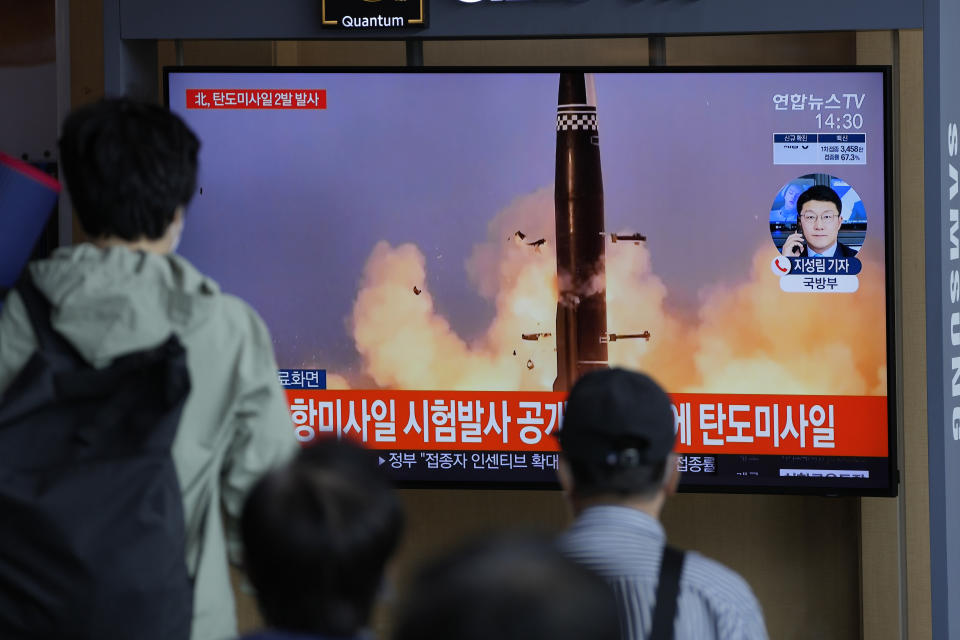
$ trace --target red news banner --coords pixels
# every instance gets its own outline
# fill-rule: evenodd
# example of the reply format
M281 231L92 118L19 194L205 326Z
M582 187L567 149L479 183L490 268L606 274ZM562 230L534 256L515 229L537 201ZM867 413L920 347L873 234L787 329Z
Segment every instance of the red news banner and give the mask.
M326 90L322 89L186 89L186 109L327 109Z
M566 393L554 392L469 392L366 390L290 390L286 390L297 437L302 442L333 435L355 440L372 449L507 451L553 452L559 449L555 436L562 422ZM883 396L794 396L710 394L672 394L678 453L780 455L809 455L883 457L888 456L887 398Z

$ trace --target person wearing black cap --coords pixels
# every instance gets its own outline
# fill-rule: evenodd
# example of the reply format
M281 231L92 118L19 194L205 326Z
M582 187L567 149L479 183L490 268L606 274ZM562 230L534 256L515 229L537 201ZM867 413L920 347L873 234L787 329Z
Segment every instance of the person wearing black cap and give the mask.
M559 479L577 519L560 538L561 549L570 557L601 575L612 585L618 598L621 630L624 640L660 639L767 639L767 634L760 606L747 582L734 571L695 552L681 552L669 546L659 516L665 500L676 491L680 475L676 468L674 416L669 395L647 375L621 369L602 369L585 374L572 388L559 437L562 454Z

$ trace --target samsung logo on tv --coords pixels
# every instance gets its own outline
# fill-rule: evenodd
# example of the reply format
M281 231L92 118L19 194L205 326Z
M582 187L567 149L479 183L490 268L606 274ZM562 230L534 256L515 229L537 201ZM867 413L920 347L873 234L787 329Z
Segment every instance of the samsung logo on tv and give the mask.
M945 166L949 179L946 187L947 207L946 235L949 239L949 262L954 263L960 259L960 244L957 234L960 223L960 209L952 204L960 191L960 173L952 160L957 155L960 148L957 123L949 123L946 130L948 159ZM948 305L956 305L960 300L960 272L955 266L949 274ZM955 354L960 346L960 312L953 311L950 316L949 338ZM951 397L955 399L960 395L960 356L955 355L951 354L952 383L951 388ZM951 426L953 441L960 440L960 406L953 404Z

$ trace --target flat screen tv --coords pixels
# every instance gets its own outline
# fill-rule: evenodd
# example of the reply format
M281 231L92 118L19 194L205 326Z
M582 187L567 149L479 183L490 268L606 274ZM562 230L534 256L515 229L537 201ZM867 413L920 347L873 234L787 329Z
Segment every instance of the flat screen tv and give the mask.
M896 493L889 159L889 69L876 67L727 69L569 68L557 69L259 69L166 68L165 99L202 139L198 193L189 206L180 253L260 312L270 328L298 439L305 443L321 437L350 437L377 451L376 461L406 486L555 487L558 430L562 427L565 393L576 376L596 367L619 366L645 370L662 383L674 400L682 490L882 495Z

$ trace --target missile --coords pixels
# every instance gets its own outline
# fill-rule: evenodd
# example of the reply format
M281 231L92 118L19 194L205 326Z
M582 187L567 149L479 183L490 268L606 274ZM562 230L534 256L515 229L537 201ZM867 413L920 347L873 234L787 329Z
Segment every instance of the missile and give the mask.
M606 335L606 316L604 250L604 210L595 89L592 74L565 72L560 74L558 91L555 196L556 247L559 294L556 322L557 348L557 375L553 390L568 391L579 377L590 370L608 367L607 342L600 339Z

